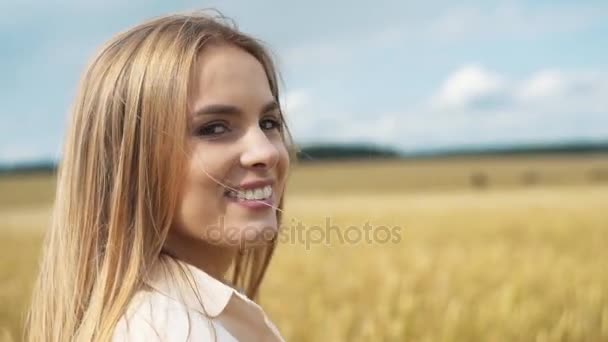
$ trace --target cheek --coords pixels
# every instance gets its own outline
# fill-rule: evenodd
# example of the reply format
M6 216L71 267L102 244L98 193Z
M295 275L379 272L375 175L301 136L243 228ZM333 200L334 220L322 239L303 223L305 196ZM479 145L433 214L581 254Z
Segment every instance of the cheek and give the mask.
M188 182L190 186L199 188L202 190L217 190L222 186L221 182L226 176L230 169L233 158L233 152L225 146L213 144L207 144L200 142L191 157L189 164Z
M200 235L200 233L205 231L206 227L217 223L218 219L222 213L223 195L223 188L212 179L222 180L222 171L220 162L216 164L208 160L209 155L207 153L206 158L191 158L188 169L188 173L183 177L185 177L178 208L176 229L182 232L191 235Z
M290 165L289 155L288 152L287 147L283 144L279 145L281 146L277 146L279 152L279 156L278 165L277 164L278 171L283 182L285 181Z
M199 183L189 179L188 185L183 189L177 214L177 223L175 228L182 233L189 235L197 235L205 230L206 226L213 222L215 216L217 216L217 200L213 198L213 193Z

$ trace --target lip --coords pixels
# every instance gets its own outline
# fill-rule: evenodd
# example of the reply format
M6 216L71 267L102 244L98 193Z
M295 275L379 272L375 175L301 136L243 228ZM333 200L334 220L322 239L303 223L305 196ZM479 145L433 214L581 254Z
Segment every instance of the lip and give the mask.
M235 185L230 183L226 183L223 190L225 196L229 191L234 190L246 190L265 187L269 185L275 190L274 183L276 182L272 179L263 179L241 183L240 185Z
M273 186L275 182L274 181L273 179L263 179L259 180L251 181L241 183L238 187L238 188L243 189L251 189L255 188L264 187L268 185Z

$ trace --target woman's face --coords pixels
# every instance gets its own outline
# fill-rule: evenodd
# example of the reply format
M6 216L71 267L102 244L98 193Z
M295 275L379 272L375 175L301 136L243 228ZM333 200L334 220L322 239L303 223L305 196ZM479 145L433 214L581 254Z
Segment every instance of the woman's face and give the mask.
M190 96L190 126L187 139L189 151L188 162L176 220L172 233L191 241L200 240L216 244L248 244L266 241L276 235L278 227L276 210L285 186L289 162L288 153L281 134L282 126L280 110L272 94L264 68L256 58L239 48L228 45L213 45L205 48L198 59L193 91ZM239 190L232 191L223 185Z

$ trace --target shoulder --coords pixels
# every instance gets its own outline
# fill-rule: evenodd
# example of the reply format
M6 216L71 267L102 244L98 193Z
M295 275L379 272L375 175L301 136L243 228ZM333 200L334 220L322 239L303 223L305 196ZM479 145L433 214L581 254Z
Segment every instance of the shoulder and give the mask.
M117 324L114 331L112 341L117 342L126 341L130 342L177 341L189 341L193 340L200 341L232 341L228 338L221 338L227 333L221 325L195 311L191 310L186 306L172 298L168 297L161 293L151 290L143 290L136 293L126 311Z

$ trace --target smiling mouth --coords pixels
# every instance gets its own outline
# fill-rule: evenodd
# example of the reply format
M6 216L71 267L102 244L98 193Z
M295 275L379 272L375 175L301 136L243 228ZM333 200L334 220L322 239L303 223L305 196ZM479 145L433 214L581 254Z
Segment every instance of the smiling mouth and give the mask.
M249 189L237 189L236 191L231 189L226 189L224 195L230 198L237 199L243 201L263 201L267 200L271 198L273 194L273 190L272 186L268 185L266 186L257 188Z

